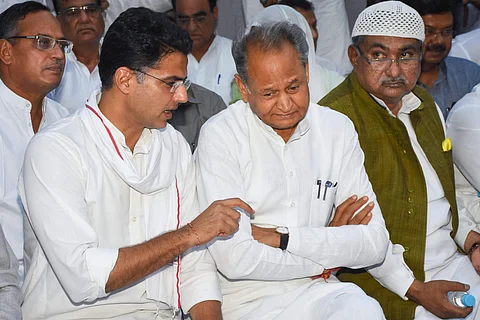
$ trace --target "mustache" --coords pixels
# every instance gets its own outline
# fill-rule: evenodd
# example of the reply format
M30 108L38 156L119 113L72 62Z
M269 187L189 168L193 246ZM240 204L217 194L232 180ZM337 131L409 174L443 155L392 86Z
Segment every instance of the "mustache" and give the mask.
M430 44L432 45L428 45L427 48L428 51L438 52L442 52L446 51L446 46L442 44Z
M44 67L44 69L52 69L59 68L63 69L64 67L64 63L63 61L59 59L54 59L56 60L52 63Z
M385 76L380 79L381 84L396 83L401 82L407 85L408 81L405 76L401 75L397 77L391 77Z
M95 30L95 26L91 24L86 24L82 25L78 25L76 28L76 30L77 32L82 30L89 29Z

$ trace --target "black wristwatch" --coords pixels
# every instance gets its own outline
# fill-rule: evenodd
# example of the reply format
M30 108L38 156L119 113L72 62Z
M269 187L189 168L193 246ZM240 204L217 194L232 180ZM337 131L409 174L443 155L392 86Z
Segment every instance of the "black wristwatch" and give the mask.
M289 231L287 227L277 227L276 230L276 232L280 234L280 244L279 248L285 251L288 245L289 237Z

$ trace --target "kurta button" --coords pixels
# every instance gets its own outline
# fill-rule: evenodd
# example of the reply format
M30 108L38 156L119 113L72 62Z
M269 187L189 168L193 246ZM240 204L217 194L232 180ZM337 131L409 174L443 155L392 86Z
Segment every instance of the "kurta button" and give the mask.
M290 177L293 177L293 172L289 172Z
M404 149L403 148L403 153L406 154L408 152Z
M413 199L410 197L408 197L408 201L409 203L413 203Z
M132 220L134 221L132 222L134 222L138 221L137 220L136 216L135 218L134 216Z
M295 202L292 202L291 205L291 207L295 207Z
M409 194L410 193L413 193L413 189L408 189Z
M404 247L405 252L409 252L410 248L407 246Z
M410 209L407 211L408 215L412 215L414 212L414 210L412 209Z

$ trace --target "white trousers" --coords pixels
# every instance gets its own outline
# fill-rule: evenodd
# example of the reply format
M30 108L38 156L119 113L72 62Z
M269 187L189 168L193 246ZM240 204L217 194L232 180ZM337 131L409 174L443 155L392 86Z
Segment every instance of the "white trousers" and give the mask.
M480 276L477 274L467 256L458 254L453 261L433 274L431 276L427 271L427 280L446 280L459 282L470 285L469 293L475 296L476 300L476 304L471 314L465 319L469 320L480 319L480 312L477 316L478 307L480 300ZM440 319L421 306L416 307L415 320L432 320Z
M225 320L241 319L244 320L250 319L261 320L271 319L280 320L289 320L296 319L301 320L316 319L335 320L368 320L385 319L383 312L378 302L365 294L360 288L353 284L349 283L343 283L334 277L330 277L327 284L323 279L311 281L299 287L280 294L267 294L262 297L243 304L223 309L223 315ZM270 286L282 286L282 283L270 283L265 280L265 292L268 292ZM271 291L278 291L276 288Z

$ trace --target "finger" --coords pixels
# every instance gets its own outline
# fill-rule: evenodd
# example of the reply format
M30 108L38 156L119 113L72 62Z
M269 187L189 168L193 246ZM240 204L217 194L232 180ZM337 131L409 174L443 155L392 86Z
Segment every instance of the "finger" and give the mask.
M240 219L241 213L238 211L234 209L232 209L228 207L226 207L224 211L225 215L231 219L238 221Z
M366 204L369 198L366 196L359 198L356 202L351 205L346 209L347 213L346 214L350 216L353 216L360 208Z
M337 208L335 212L334 217L331 222L330 225L335 225L335 226L347 224L349 220L350 220L353 213L351 215L349 212L349 208L353 205L354 205L357 200L357 196L355 195L346 200L338 207Z
M342 212L344 211L357 200L357 196L355 194L347 199L341 204L338 206L337 207L336 211L338 212Z
M343 215L340 219L341 223L345 225L345 224L349 224L355 213L368 201L368 197L362 197L348 207L343 214Z
M445 281L446 284L443 289L446 291L444 292L453 291L468 291L470 288L471 287L467 284L462 283L458 282L450 281Z
M222 204L231 208L238 207L239 207L244 210L248 213L250 214L254 214L255 212L247 203L238 198L233 198L229 199L226 199L221 201Z
M371 202L366 206L357 214L353 217L349 223L350 224L362 224L366 225L369 223L373 216L371 212L374 206L374 202Z

